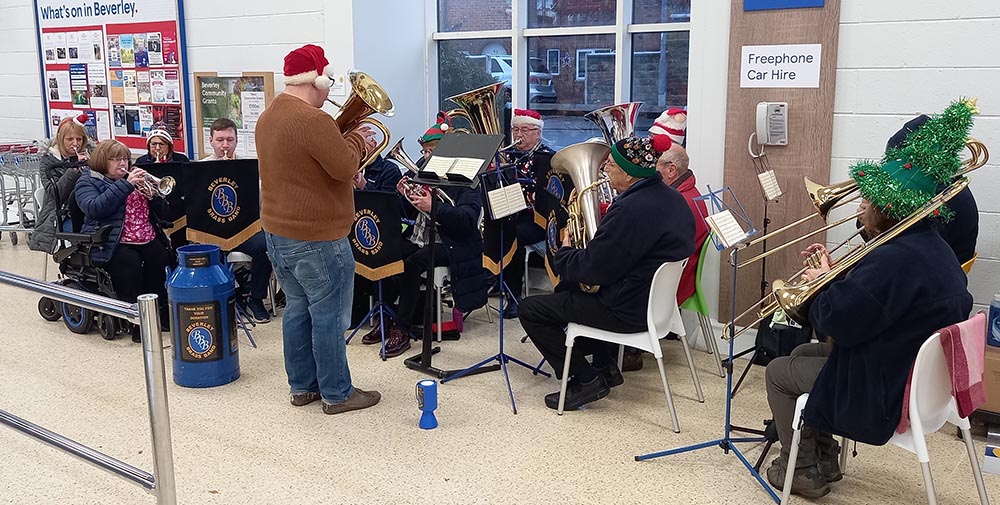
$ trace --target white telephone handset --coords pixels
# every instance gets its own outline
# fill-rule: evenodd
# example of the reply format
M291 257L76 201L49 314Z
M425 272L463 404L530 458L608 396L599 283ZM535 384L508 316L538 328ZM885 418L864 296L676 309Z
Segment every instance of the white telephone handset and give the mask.
M757 104L756 115L756 138L758 143L762 145L788 145L787 130L787 102L761 102Z

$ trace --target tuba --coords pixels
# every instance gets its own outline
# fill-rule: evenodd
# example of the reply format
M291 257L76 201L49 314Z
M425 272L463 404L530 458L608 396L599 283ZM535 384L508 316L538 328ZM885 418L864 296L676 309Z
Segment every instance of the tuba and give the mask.
M365 123L370 124L382 132L383 138L379 145L361 161L358 172L363 171L388 145L390 133L383 123L369 116L377 112L387 117L391 117L395 115L392 101L385 89L366 73L354 70L349 73L349 78L352 90L348 98L342 105L330 99L326 100L341 110L334 119L342 132L350 132Z
M599 188L608 183L600 170L611 149L604 143L585 142L569 146L557 152L550 161L550 174L565 174L572 181L574 188L568 199L567 210L569 216L566 224L570 237L571 246L575 248L585 248L596 232L600 216L600 207ZM590 293L598 292L599 286L580 284L581 289L585 292Z
M595 123L601 131L605 140L609 146L622 139L634 136L634 127L639 109L643 106L643 102L628 102L600 108L584 115L585 118Z
M504 86L504 82L499 82L472 90L447 98L461 107L447 112L450 116L463 118L470 123L475 134L502 134L502 129L500 120L498 100L500 92Z

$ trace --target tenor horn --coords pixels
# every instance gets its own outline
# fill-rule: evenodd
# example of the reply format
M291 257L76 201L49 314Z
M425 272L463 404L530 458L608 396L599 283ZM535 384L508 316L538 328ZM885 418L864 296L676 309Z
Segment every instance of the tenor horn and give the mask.
M350 71L349 78L352 90L347 100L342 105L330 99L326 100L341 110L334 119L342 132L349 132L366 123L380 130L384 137L375 149L362 159L358 171L364 170L388 145L390 137L390 133L383 123L369 116L376 112L390 118L395 115L393 104L386 90L367 74L359 71Z
M470 123L475 134L501 134L502 130L499 112L498 97L504 85L503 81L481 87L447 98L461 107L447 112L451 117L462 117Z

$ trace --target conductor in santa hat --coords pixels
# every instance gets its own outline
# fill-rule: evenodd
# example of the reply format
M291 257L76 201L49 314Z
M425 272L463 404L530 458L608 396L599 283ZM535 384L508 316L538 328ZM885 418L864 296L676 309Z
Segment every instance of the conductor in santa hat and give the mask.
M261 215L268 251L276 275L286 295L286 306L282 323L285 367L289 382L291 405L299 407L321 400L323 413L336 414L375 406L381 398L377 391L365 391L354 386L347 361L344 333L349 326L355 270L353 254L348 238L354 219L353 180L362 160L376 145L373 131L367 126L343 133L332 117L321 109L330 92L332 68L321 47L309 44L290 52L284 59L284 89L262 113L256 125L255 136L261 182Z

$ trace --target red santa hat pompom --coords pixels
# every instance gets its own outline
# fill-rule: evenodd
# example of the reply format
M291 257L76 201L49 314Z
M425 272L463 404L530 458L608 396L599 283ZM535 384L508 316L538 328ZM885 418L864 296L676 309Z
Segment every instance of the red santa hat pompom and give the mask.
M85 124L90 120L89 115L85 113L82 113L77 116L73 117L73 121L77 124L81 126L85 126Z
M539 113L532 110L518 109L514 109L514 115L511 121L511 126L524 125L531 125L543 128L544 123Z
M661 154L669 150L672 146L674 142L671 137L671 136L663 134L651 134L650 138L652 145L656 151L660 152Z
M678 108L672 108L663 112L656 120L649 130L650 136L663 135L668 135L673 142L680 144L684 143L686 133L687 113L684 109Z
M284 83L288 85L311 84L318 88L327 88L332 84L331 76L334 70L325 56L324 49L311 43L290 52L284 59Z

